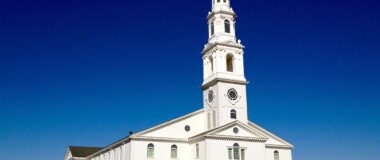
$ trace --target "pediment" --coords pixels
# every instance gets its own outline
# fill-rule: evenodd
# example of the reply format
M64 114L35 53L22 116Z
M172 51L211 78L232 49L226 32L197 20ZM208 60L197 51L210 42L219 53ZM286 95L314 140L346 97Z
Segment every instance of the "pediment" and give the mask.
M200 139L198 138L207 137L217 137L231 139L239 139L239 138L244 140L257 140L265 142L266 146L280 146L290 148L294 147L289 143L275 135L255 124L251 122L248 122L248 124L243 123L239 121L235 121L224 125L207 131L197 135L189 138L191 140ZM240 130L236 133L234 132L234 128L238 128L236 129Z
M251 129L248 125L244 124L239 121L234 121L232 122L224 125L207 131L189 138L189 140L195 140L201 138L209 137L218 138L237 139L261 141L266 141L267 139L264 135ZM238 132L236 133L234 132L234 128L237 128Z
M235 121L235 122L228 124L217 129L207 134L208 135L224 136L228 136L232 137L234 136L238 137L257 138L266 138L265 136L258 132L250 128L249 126L242 123L238 121Z

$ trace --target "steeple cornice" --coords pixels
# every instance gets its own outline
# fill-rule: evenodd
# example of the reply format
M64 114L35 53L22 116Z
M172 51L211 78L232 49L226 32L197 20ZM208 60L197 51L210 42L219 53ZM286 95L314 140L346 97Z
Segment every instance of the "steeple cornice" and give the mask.
M208 14L207 19L209 20L213 17L218 14L224 14L232 16L235 18L237 17L234 11L230 10L232 11L219 10L217 11L213 11Z
M217 49L218 46L225 47L230 47L238 49L243 49L246 47L243 45L235 42L229 41L227 42L222 42L208 43L205 47L202 52L202 55L204 55L209 52L209 51L213 49Z

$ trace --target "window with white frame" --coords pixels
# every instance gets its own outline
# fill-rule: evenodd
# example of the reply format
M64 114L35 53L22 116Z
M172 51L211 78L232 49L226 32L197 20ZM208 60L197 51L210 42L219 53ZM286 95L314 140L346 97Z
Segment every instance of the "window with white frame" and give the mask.
M240 145L236 143L231 147L228 147L228 159L231 160L244 160L246 159L245 154L246 149L242 147L238 146Z
M224 23L225 27L225 33L230 33L231 32L231 28L230 25L231 27L230 22L227 18Z
M196 147L196 158L199 158L199 144L197 142Z
M150 143L149 145L148 143L147 150L147 158L154 158L154 145Z
M237 110L232 109L230 112L230 118L232 119L236 119L237 118L236 111Z
M245 160L245 149L241 149L240 151L241 151L240 155L241 153L241 160Z
M214 30L215 26L214 28L214 22L211 22L210 28L211 32L211 36L215 35L214 34L215 28Z
M177 154L178 149L176 145L172 145L171 148L171 158L173 159L177 159L178 157L178 152Z
M279 153L276 149L274 152L274 160L280 160L279 155Z

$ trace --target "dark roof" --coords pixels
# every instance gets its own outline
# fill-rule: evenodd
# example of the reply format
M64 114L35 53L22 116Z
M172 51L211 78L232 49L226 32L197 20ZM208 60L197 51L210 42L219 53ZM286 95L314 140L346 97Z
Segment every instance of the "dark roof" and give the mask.
M73 157L86 157L102 149L103 148L97 147L83 147L73 146L69 146L69 149Z

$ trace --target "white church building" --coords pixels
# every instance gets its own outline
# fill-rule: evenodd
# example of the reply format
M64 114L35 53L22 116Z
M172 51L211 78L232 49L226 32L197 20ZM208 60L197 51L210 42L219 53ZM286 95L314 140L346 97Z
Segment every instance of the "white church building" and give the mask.
M203 108L197 111L188 114L137 133L130 135L103 148L89 147L81 147L69 146L65 156L65 160L292 160L292 150L293 146L289 143L252 122L248 120L247 107L246 86L249 82L245 79L244 70L244 47L236 37L235 32L235 13L230 5L230 0L212 0L212 11L207 15L209 30L209 39L202 52L204 81L202 85L203 95Z

